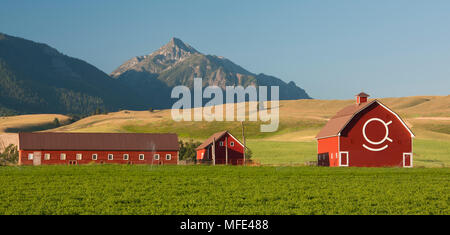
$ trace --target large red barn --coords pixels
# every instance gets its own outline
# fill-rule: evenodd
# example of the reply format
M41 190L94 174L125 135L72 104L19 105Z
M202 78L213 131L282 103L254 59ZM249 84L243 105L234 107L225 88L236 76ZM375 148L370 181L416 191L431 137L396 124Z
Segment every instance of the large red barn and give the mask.
M130 133L73 133L39 132L37 133L19 133L19 165L36 165L59 164L113 163L117 164L178 164L179 147L177 134Z
M318 144L318 166L337 166L379 167L387 166L406 167L413 167L413 158L412 143L414 135L400 116L376 99L368 102L368 94L361 93L356 96L356 104L351 105L341 110L333 117L329 121L323 128L316 137Z
M196 148L198 161L210 161L214 164L219 164L244 165L244 145L236 138L227 131L223 131L214 134L210 137L198 147Z

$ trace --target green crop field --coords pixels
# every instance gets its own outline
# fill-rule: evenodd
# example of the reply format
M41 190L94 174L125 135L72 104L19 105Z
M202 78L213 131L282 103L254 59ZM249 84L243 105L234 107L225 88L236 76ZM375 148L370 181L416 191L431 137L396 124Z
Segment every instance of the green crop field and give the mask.
M268 167L204 166L152 166L122 165L86 165L78 166L0 167L0 214L446 214L450 214L449 200L450 194L450 168L419 168L415 169L393 168L331 168L309 167Z
M248 140L247 145L252 151L254 156L254 160L264 165L302 165L309 161L317 161L317 143L310 141L299 142L289 141L275 141L253 140ZM450 167L450 141L438 140L416 139L414 142L414 167Z
M309 161L317 161L317 144L314 142L298 142L276 141L248 140L246 143L248 147L252 150L254 156L254 160L264 165L302 165Z

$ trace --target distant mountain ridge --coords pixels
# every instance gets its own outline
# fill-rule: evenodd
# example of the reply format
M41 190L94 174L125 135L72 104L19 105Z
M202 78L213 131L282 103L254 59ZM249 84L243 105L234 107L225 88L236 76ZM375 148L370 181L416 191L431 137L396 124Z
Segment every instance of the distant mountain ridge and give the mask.
M97 110L108 111L116 111L122 109L142 110L151 108L161 109L170 108L175 101L169 97L173 86L182 85L192 87L194 77L202 77L205 85L217 85L223 88L228 85L267 85L280 85L280 99L293 99L310 98L303 89L299 88L292 82L287 84L278 78L261 74L254 74L222 57L202 54L191 46L174 37L165 45L149 55L134 57L120 66L109 75L92 65L81 60L64 55L48 45L0 33L0 115L11 115L33 113L90 114Z
M179 85L184 85L193 88L193 78L199 77L203 78L203 86L215 85L225 89L226 86L235 86L240 85L245 87L250 85L261 86L280 86L280 99L284 100L291 99L310 99L309 95L301 88L297 86L294 82L287 83L275 77L262 74L255 74L248 71L240 66L225 58L220 56L202 54L190 45L176 38L172 38L167 44L149 55L134 57L123 64L109 75L133 87L143 85L137 81L143 80L152 85L158 83L161 89L168 88ZM153 98L149 95L149 99Z

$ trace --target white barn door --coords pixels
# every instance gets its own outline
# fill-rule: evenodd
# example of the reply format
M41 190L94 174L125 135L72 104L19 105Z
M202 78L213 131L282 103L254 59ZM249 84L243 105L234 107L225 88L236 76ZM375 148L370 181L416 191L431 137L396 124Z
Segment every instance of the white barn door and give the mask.
M38 166L36 165L41 165L41 152L34 152L33 155L33 165Z

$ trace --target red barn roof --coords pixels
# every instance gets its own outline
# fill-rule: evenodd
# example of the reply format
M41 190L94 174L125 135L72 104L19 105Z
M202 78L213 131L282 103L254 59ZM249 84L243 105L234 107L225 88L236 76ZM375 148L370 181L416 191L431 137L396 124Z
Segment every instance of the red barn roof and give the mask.
M19 133L19 149L24 150L131 150L140 151L173 150L179 151L178 138L176 134L168 133L161 134L153 133L72 133L50 132L39 132L37 133Z
M357 104L354 104L346 107L339 111L336 115L331 118L328 122L317 135L315 139L320 139L330 137L339 136L341 132L354 117L360 112L370 106L376 103L380 105L390 112L394 114L401 122L410 133L413 138L415 136L404 121L400 118L398 114L397 114L388 108L378 100L372 100L374 101Z
M197 150L204 149L209 146L209 145L213 143L214 139L217 140L219 139L226 134L228 134L233 138L240 144L243 146L244 146L241 142L227 131L221 131L223 132L219 132L215 133L212 135L205 141L199 146L195 149Z
M358 94L355 96L362 97L367 97L371 96L366 93L362 92Z

